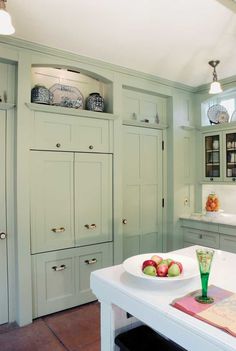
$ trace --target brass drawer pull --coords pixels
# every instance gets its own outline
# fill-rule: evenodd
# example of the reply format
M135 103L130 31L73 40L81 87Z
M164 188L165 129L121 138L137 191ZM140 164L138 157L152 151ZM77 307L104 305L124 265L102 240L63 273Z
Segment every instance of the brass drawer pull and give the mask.
M60 233L65 232L65 228L63 227L59 227L61 228L52 228L51 231L53 231L55 233Z
M60 148L61 146L60 142L59 144L58 142L56 145L57 148Z
M97 227L96 224L90 224L92 225L86 224L83 226L86 227L88 229L95 229Z
M97 263L97 259L95 258L91 259L90 259L83 261L87 264L93 264Z
M203 239L203 235L201 234L199 234L199 239Z
M124 223L122 224L127 224L127 222L128 222L126 218L124 218L122 222Z
M89 148L91 150L95 147L92 145L90 145Z
M55 271L61 271L66 269L67 268L65 264L63 264L59 266L54 266L51 268Z

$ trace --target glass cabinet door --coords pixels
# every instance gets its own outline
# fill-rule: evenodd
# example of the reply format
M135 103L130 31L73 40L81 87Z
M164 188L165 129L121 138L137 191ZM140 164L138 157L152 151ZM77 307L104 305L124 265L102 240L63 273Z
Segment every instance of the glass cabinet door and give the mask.
M221 139L219 134L214 134L216 135L211 134L213 135L206 135L204 136L205 152L205 162L204 166L205 170L204 169L205 178L210 178L211 181L213 181L215 177L218 181L221 176L221 166L220 168L221 160L221 155L220 151L221 147Z
M225 139L224 137L225 142L225 146L226 154L225 153L226 161L226 166L225 175L226 179L231 180L229 179L235 180L236 174L236 132L228 132L226 133L225 134Z

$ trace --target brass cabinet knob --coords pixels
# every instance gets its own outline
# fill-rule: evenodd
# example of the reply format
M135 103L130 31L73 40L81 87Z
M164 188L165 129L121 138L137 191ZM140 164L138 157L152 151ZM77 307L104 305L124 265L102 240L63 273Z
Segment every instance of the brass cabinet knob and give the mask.
M94 264L98 261L97 260L96 258L92 258L94 259L90 259L83 261L87 264Z
M91 150L95 147L92 145L90 145L89 148Z
M90 224L85 224L84 227L88 229L95 229L97 227L96 224L92 224L88 225Z
M59 227L61 228L52 228L51 231L53 231L55 233L60 233L65 232L65 228L63 227Z
M2 232L0 234L0 239L2 240L6 239L7 235L6 233Z
M59 144L58 142L56 145L57 148L60 148L61 146L60 142Z
M59 266L54 266L51 268L55 271L61 271L66 269L67 268L66 265L63 264Z
M124 223L122 224L127 224L128 220L127 222L127 219L124 218L122 222Z

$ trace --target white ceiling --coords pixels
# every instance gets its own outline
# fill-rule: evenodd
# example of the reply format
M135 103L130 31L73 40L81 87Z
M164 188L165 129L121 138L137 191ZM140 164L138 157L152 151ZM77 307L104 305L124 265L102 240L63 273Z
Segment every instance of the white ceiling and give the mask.
M118 65L133 69L192 86L197 86L210 82L212 78L212 69L207 62L212 59L218 59L222 62L217 66L218 79L226 78L236 74L236 13L229 7L224 6L224 2L235 5L235 0L98 0L7 0L7 10L11 13L16 32L15 37L57 48Z

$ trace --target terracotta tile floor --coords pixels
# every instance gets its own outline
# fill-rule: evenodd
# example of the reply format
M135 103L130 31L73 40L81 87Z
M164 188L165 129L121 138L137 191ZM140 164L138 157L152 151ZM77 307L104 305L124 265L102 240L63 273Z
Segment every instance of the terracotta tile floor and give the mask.
M15 323L8 325L4 325L0 326L0 351L84 351L100 351L100 306L98 302L94 302L85 305L39 318L33 321L33 323L24 327L18 327Z

